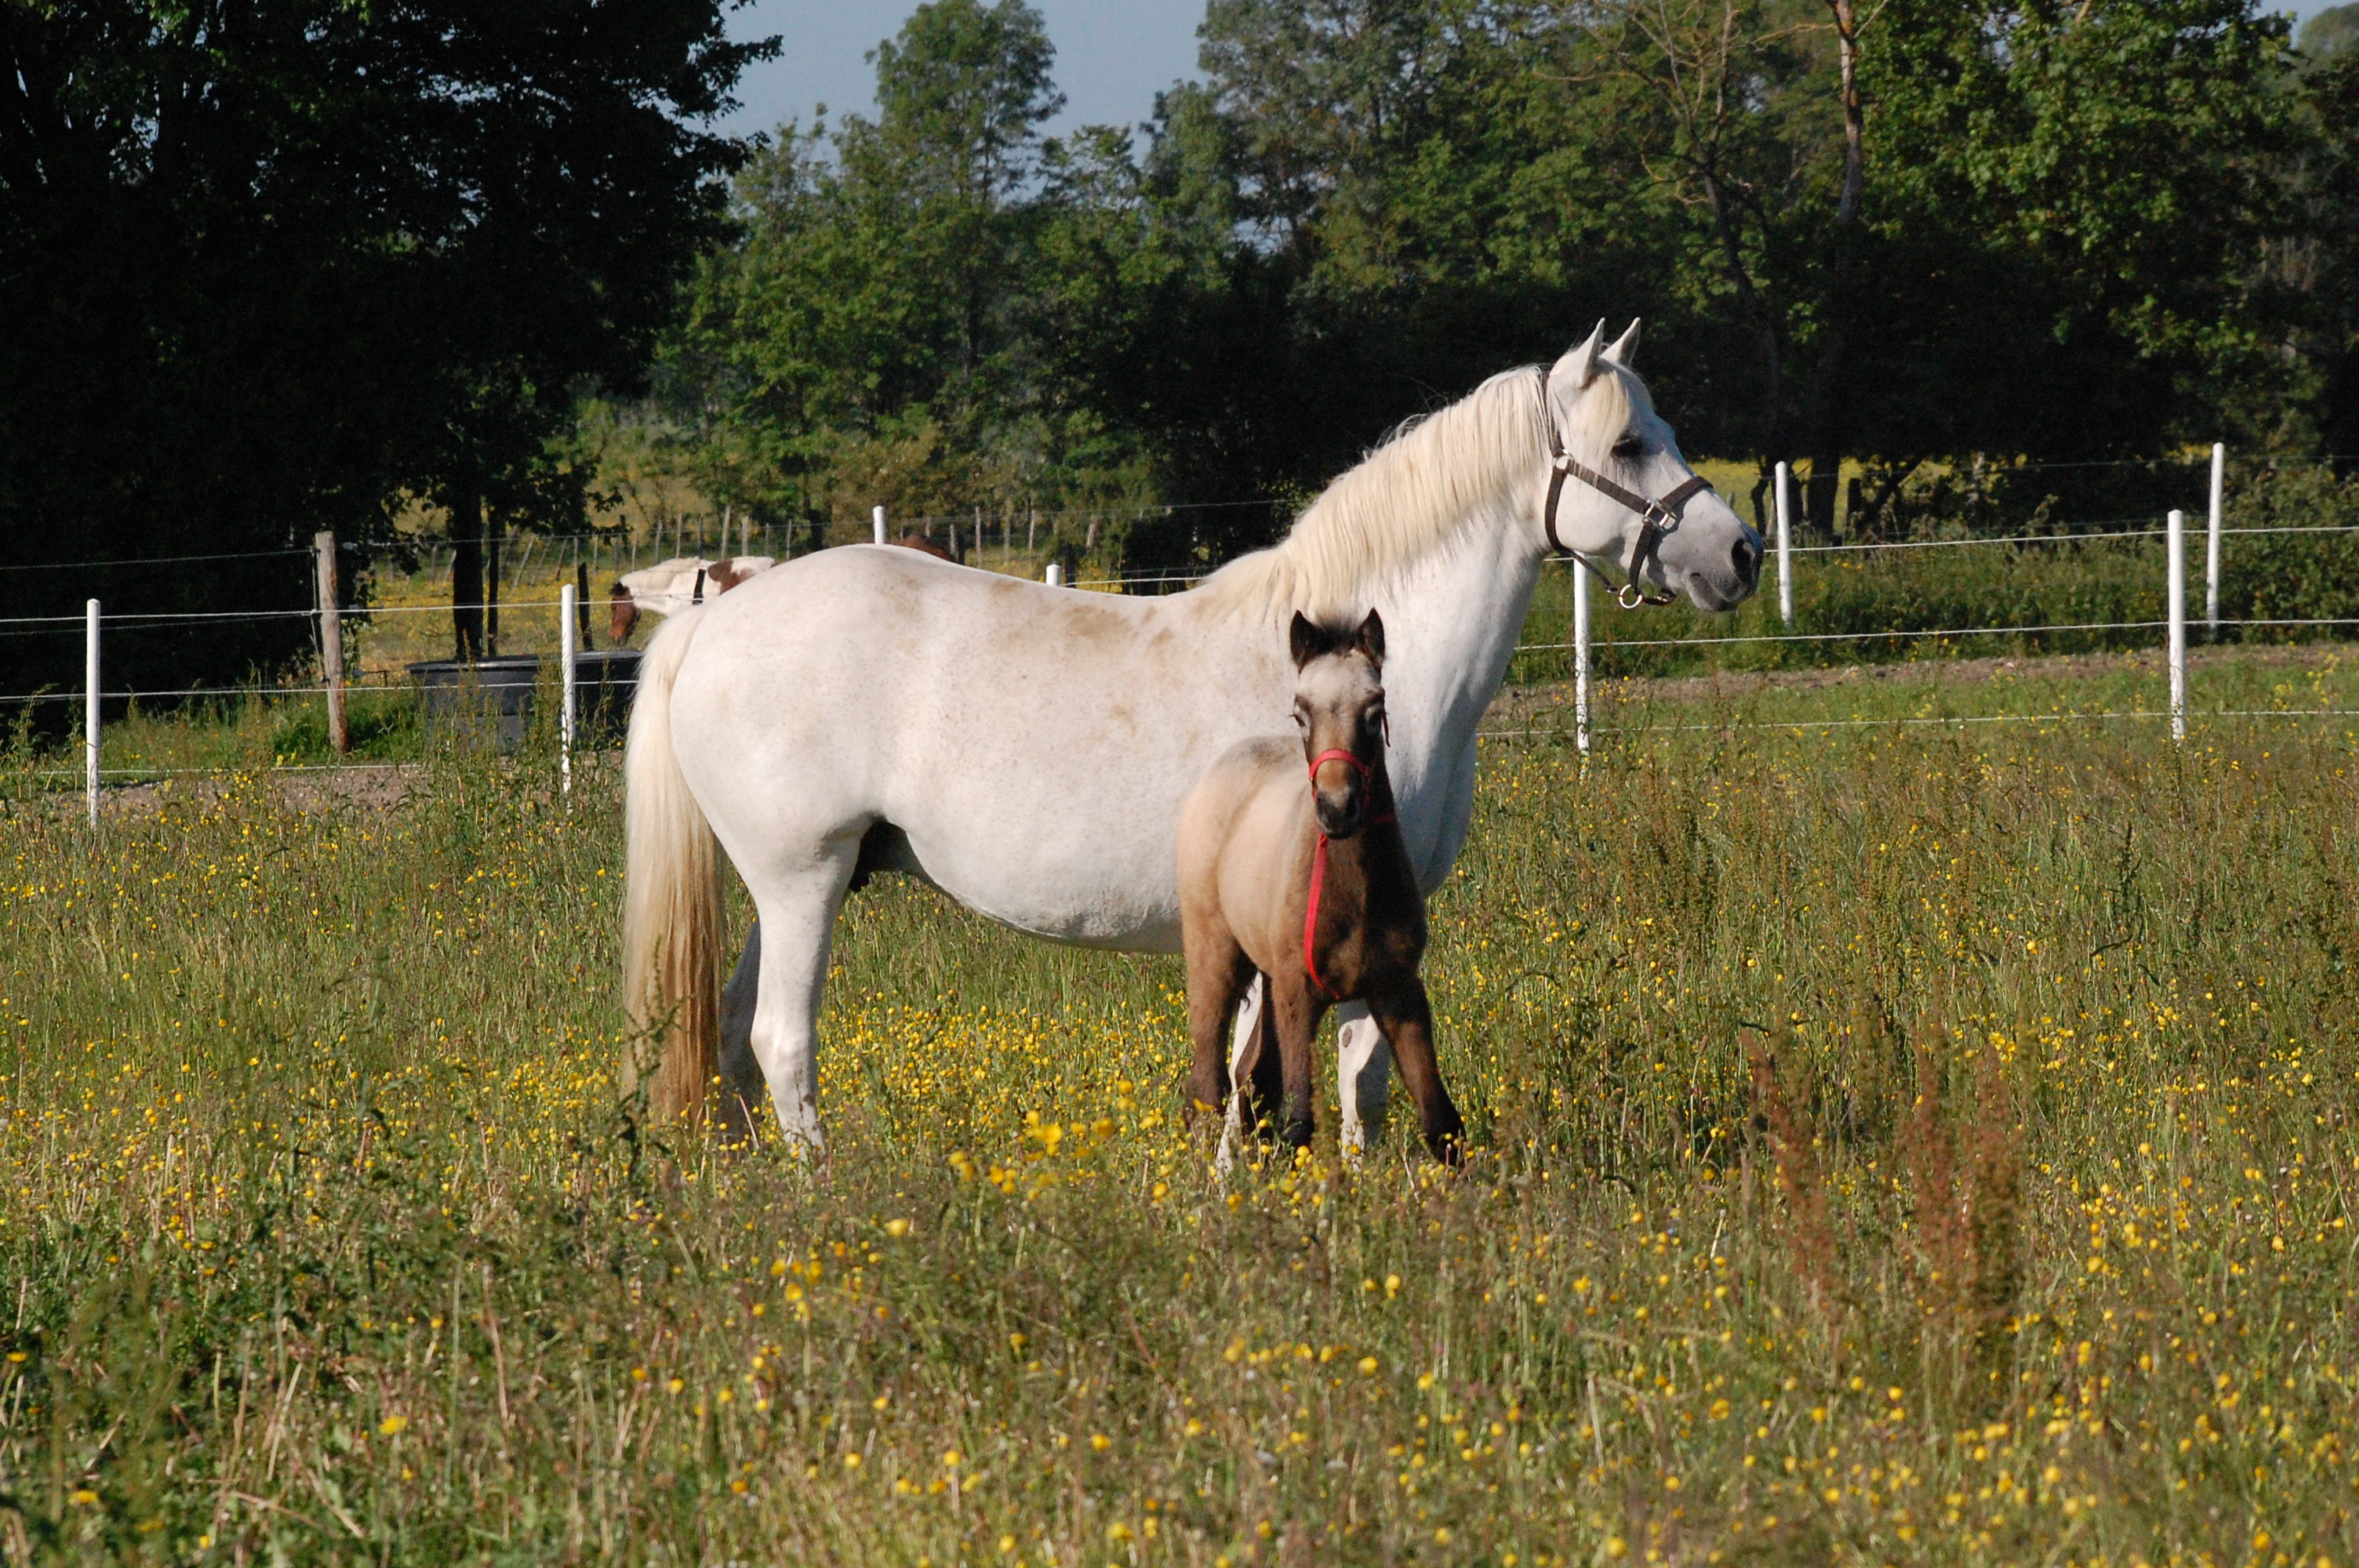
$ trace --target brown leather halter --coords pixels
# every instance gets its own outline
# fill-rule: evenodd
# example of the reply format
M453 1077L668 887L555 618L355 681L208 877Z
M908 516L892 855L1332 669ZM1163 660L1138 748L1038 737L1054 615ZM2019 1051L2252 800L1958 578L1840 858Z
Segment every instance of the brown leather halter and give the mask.
M1332 1000L1341 1001L1344 998L1320 975L1315 957L1315 936L1329 854L1330 836L1322 829L1317 839L1302 937L1303 959L1308 978ZM1374 767L1348 751L1331 748L1311 759L1309 773L1315 791L1318 768L1329 761L1341 761L1357 770L1364 780L1373 775ZM1363 817L1363 827L1397 822L1397 813L1389 812Z
M1614 591L1616 601L1624 610L1672 603L1678 596L1669 591L1651 595L1642 586L1641 573L1648 561L1657 557L1662 539L1679 527L1685 502L1711 487L1709 480L1694 474L1660 500L1647 498L1585 466L1565 450L1549 400L1549 370L1540 370L1543 418L1547 427L1551 460L1551 477L1544 514L1545 533L1551 547L1571 558ZM1630 556L1626 581L1617 589L1604 571L1586 556L1563 545L1557 534L1556 514L1566 477L1577 479L1642 517L1641 532Z

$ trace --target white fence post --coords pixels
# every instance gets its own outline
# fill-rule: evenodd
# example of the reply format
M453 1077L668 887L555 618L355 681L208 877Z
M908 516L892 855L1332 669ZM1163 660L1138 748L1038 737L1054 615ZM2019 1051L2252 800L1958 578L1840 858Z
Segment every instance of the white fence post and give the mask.
M2210 477L2206 568L2206 628L2216 640L2219 620L2219 593L2221 571L2225 449L2223 443L2215 442L2212 447Z
M874 507L872 515L873 523L874 543L880 546L886 544L886 517L885 505L878 504Z
M560 673L562 687L560 708L560 793L571 793L571 753L575 742L577 720L577 670L576 585L569 582L560 586Z
M2167 591L2168 599L2168 653L2169 692L2170 729L2174 742L2185 739L2186 677L2185 547L2185 514L2175 509L2169 514L2167 533L2168 547Z
M332 530L315 533L317 594L321 625L322 672L330 743L332 752L340 757L349 753L350 744L344 686L336 539Z
M1782 624L1790 629L1794 619L1790 559L1790 467L1786 461L1776 464L1775 476L1776 542L1779 610Z
M1591 626L1587 568L1576 562L1572 574L1576 729L1576 748L1584 758L1590 750L1591 686Z
M87 600L85 621L85 744L87 808L89 824L94 828L99 821L101 778L100 753L101 731L101 603L96 598Z
M1052 561L1046 566L1044 579L1047 585L1053 588L1063 586L1063 568L1061 563Z

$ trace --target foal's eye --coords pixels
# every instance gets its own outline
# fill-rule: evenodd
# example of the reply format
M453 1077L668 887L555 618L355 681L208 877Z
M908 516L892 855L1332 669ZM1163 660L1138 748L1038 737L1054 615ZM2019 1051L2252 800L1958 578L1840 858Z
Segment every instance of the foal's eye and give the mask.
M1642 438L1635 433L1626 433L1614 442L1611 449L1613 457L1625 460L1633 460L1645 454L1645 444Z

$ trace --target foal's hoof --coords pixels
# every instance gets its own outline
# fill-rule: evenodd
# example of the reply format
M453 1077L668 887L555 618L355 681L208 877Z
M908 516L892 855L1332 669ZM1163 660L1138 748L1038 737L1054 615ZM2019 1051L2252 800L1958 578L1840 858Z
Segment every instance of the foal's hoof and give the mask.
M1436 1134L1429 1134L1426 1139L1427 1145L1434 1158L1453 1172L1463 1170L1466 1154L1463 1129Z

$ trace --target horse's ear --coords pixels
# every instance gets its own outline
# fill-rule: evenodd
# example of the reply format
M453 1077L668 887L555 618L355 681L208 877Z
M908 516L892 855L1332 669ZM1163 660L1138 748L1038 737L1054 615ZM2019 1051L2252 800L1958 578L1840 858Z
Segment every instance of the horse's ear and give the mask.
M1331 643L1323 629L1298 611L1294 615L1289 631L1289 649L1293 663L1298 670L1312 660L1330 651Z
M1603 351L1602 358L1625 369L1634 369L1634 355L1640 338L1641 319L1634 318L1622 335L1612 344Z
M1602 318L1590 336L1558 361L1549 373L1549 382L1579 389L1587 387L1597 374L1597 362L1601 355L1605 322Z
M1385 658L1385 632L1379 613L1372 608L1357 631L1358 646L1367 658L1380 669Z

